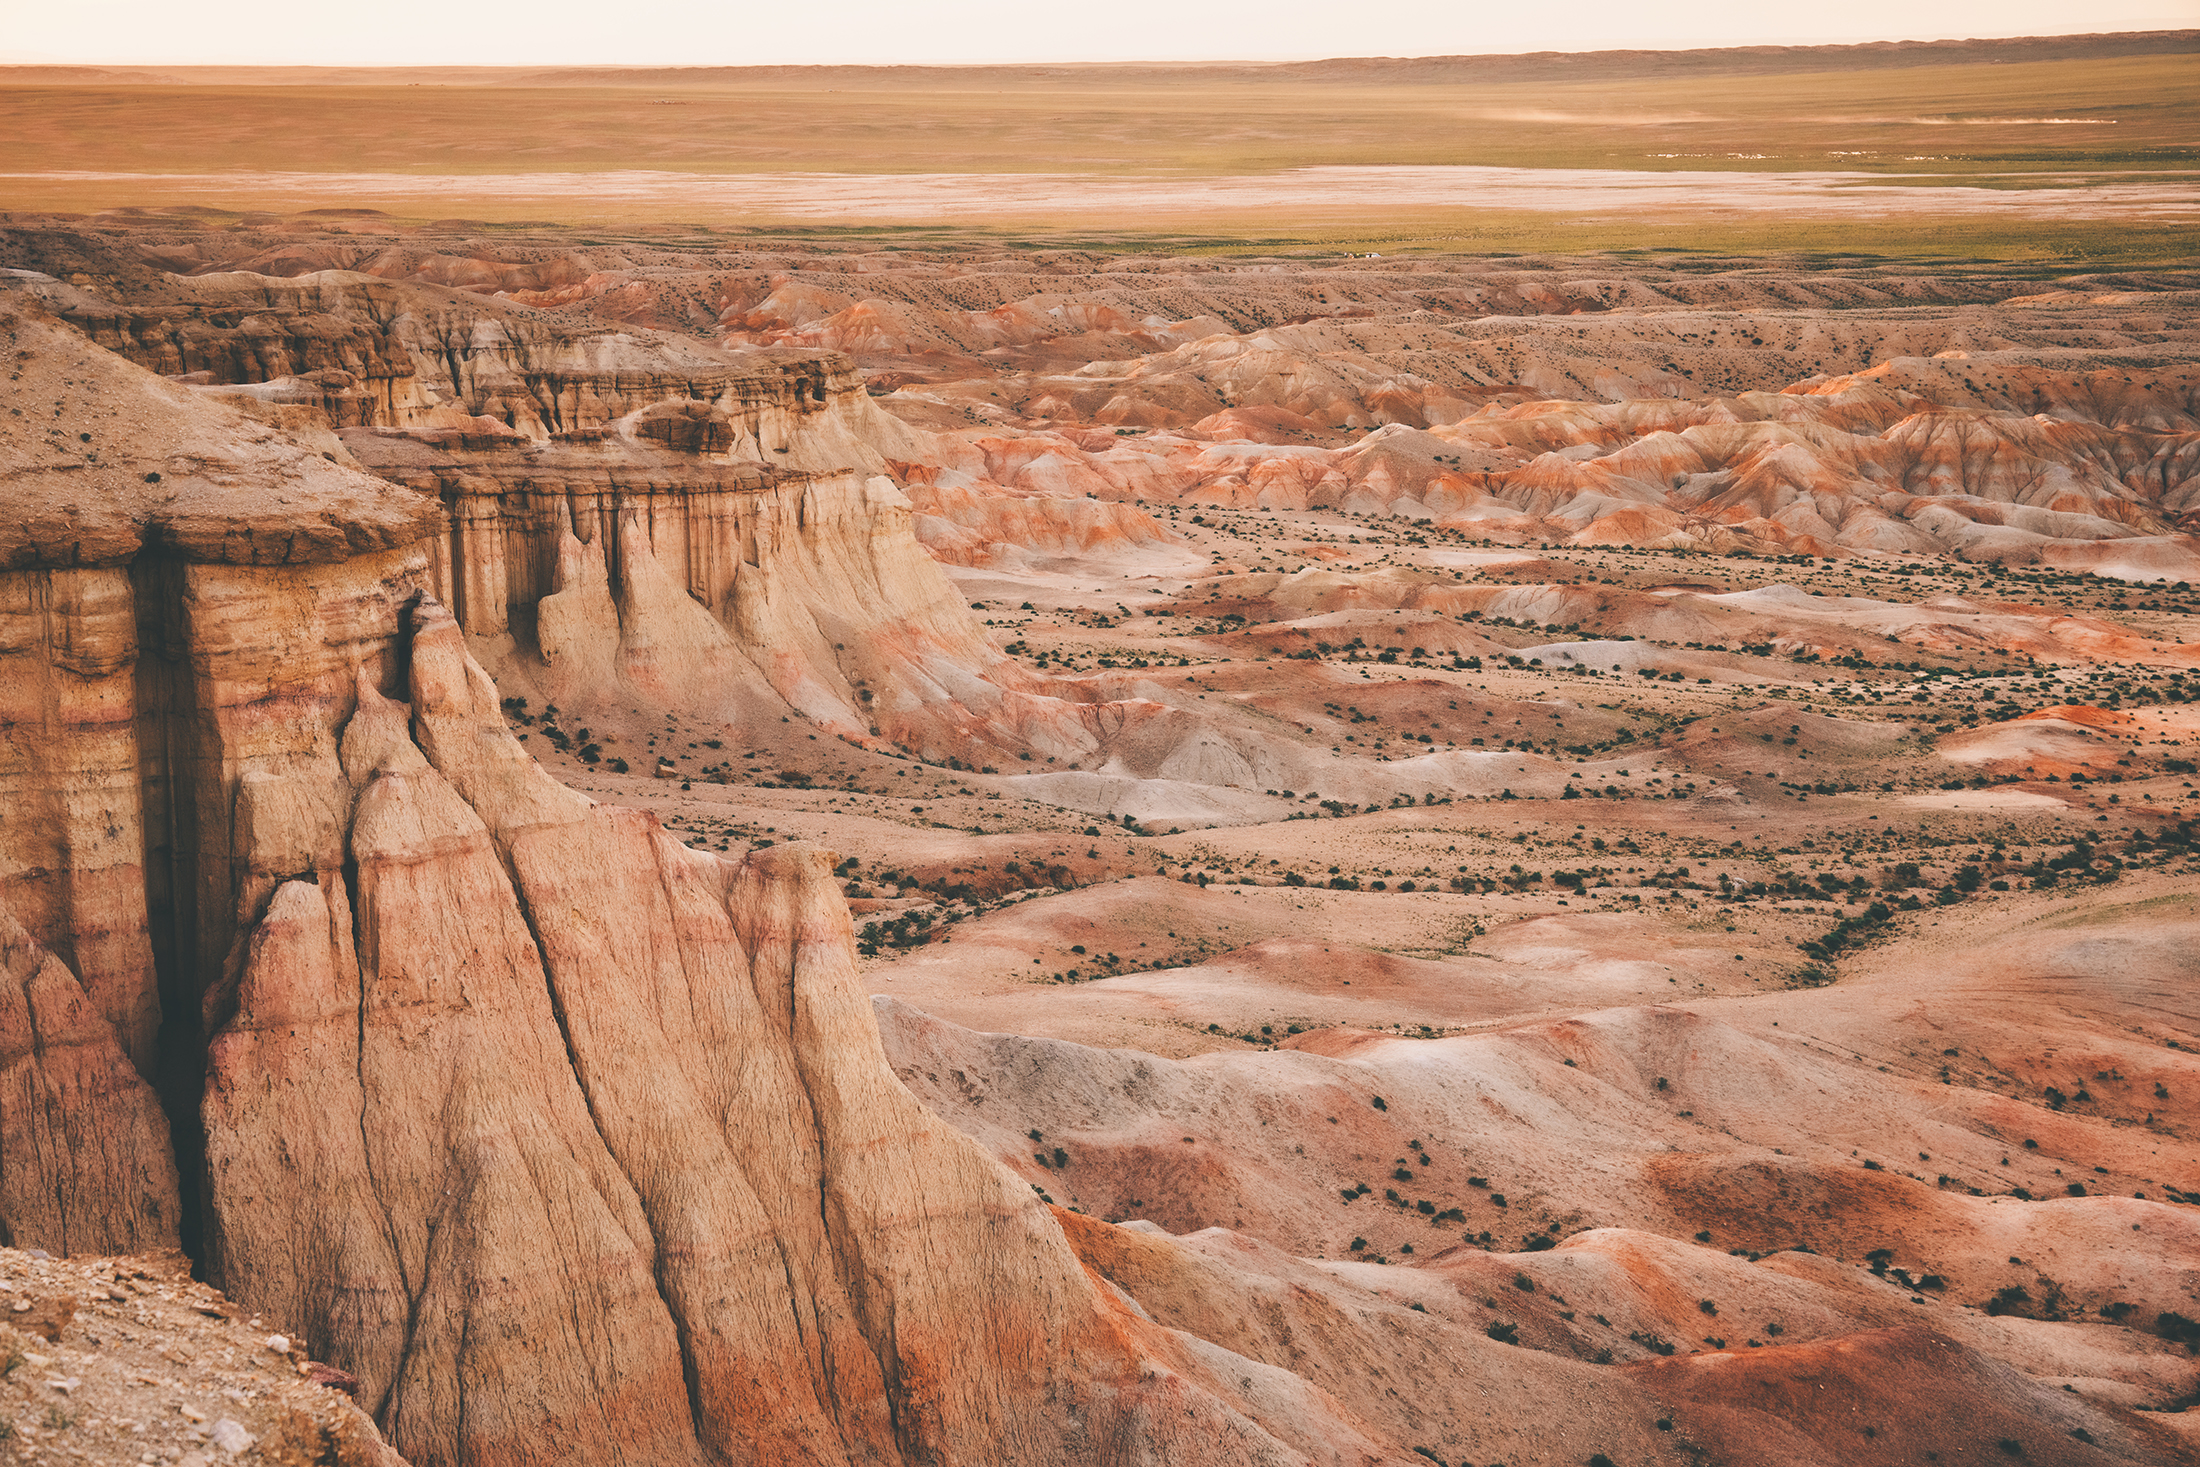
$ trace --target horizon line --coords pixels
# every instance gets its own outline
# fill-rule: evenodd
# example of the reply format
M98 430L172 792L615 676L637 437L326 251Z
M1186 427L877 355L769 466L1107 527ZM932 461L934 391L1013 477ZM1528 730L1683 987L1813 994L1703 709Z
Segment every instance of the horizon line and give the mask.
M1036 67L1097 70L1141 68L1276 67L1355 62L1430 62L1630 54L1701 54L1718 52L1848 50L1949 46L2010 41L2073 41L2112 37L2190 37L2200 43L2200 27L2137 27L2073 32L1966 35L1945 34L1826 40L1774 39L1615 43L1578 47L1555 45L1494 51L1272 56L1159 57L1080 60L1046 57L1005 60L685 62L551 60L521 63L492 62L164 61L63 59L52 55L12 57L0 49L0 70L327 71L364 72L490 72L516 74L547 71L670 72L813 70L911 71L920 70L1000 70Z

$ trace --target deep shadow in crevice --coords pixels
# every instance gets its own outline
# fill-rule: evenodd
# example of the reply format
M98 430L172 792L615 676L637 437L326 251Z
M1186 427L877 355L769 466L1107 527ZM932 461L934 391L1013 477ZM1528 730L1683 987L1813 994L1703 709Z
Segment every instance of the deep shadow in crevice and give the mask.
M199 824L196 804L189 794L199 761L196 681L188 653L184 611L185 563L174 556L146 549L129 565L138 647L135 688L146 918L162 1019L156 1038L154 1072L149 1076L167 1120L179 1185L179 1243L192 1262L194 1276L204 1276L205 1141L200 1106L205 1074L205 1038L200 1017L199 930L197 905Z

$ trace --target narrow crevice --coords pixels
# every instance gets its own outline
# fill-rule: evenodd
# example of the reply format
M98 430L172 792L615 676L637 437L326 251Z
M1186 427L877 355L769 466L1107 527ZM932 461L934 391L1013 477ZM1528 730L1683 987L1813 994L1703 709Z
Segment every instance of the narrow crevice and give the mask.
M179 559L142 551L129 567L137 642L135 684L144 911L161 1019L156 1035L151 1083L166 1118L179 1189L178 1244L191 1260L194 1276L204 1278L206 1268L206 1147L201 1112L207 1044L199 1014L197 814L188 786L196 760L195 684L185 642L183 599L185 568Z
M427 1239L423 1257L421 1278L416 1286L408 1287L408 1307L403 1339L390 1379L370 1414L380 1430L394 1435L393 1413L401 1407L400 1393L414 1349L421 1317L427 1299L429 1280L433 1277L436 1245L442 1231L443 1217L432 1217L425 1220Z

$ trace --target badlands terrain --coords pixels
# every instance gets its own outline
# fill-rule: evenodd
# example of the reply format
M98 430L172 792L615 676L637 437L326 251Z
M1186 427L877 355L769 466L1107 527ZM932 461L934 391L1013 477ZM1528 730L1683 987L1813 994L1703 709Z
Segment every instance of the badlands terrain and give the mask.
M124 1328L78 1311L0 1385L25 1456L223 1461L217 1415L269 1438L274 1385L329 1361L383 1440L332 1404L283 1406L331 1425L298 1461L1367 1464L2148 1463L2200 1461L2200 859L2200 275L2177 261L2115 271L1854 255L1230 253L498 229L375 215L128 211L1 220L0 998L8 1012L0 1187L11 1290L208 1307L239 1401L203 1402L165 1365L117 1375L143 1398L80 1412L54 1379L91 1380Z

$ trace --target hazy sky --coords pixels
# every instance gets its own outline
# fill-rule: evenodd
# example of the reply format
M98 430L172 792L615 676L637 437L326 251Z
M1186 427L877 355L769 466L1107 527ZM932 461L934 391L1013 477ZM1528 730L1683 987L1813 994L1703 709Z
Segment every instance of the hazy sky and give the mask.
M1577 0L1564 4L1493 0L1393 0L1370 6L1311 0L1115 0L1080 6L1029 0L660 0L640 5L574 0L381 0L372 6L269 6L262 0L69 0L65 3L0 0L0 62L384 64L758 64L1303 58L1910 39L2200 27L2200 0L1854 0L1842 5L1771 6L1759 0L1691 0L1665 6L1636 0Z

